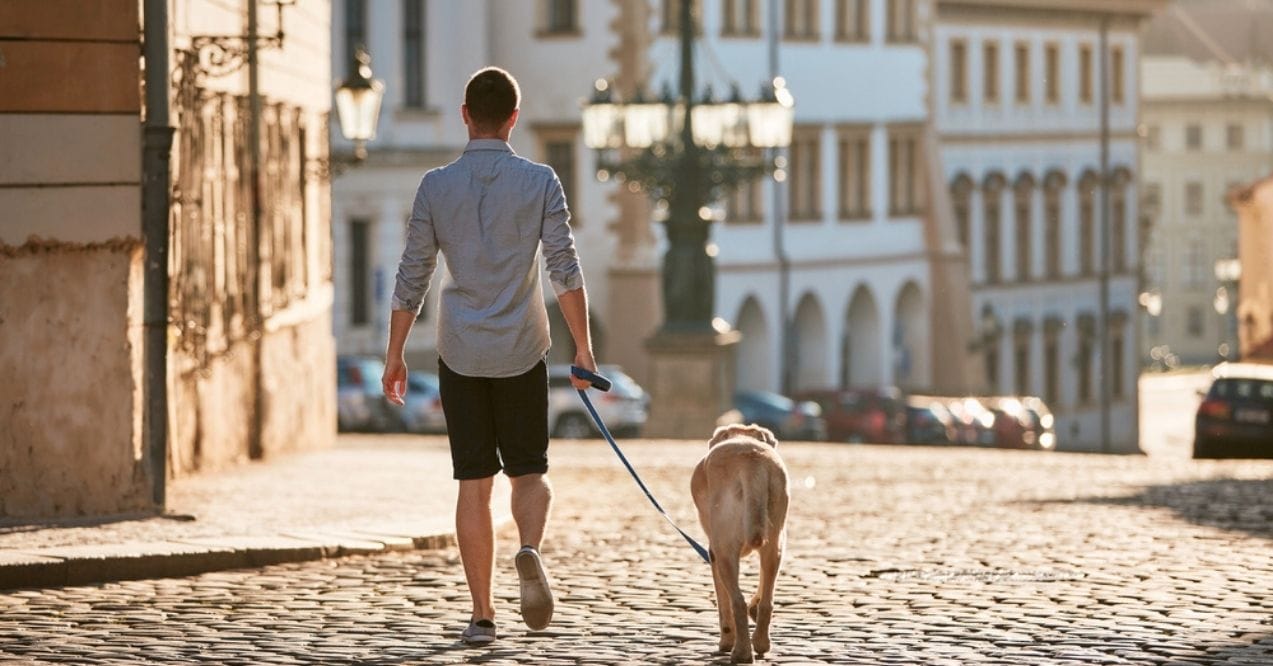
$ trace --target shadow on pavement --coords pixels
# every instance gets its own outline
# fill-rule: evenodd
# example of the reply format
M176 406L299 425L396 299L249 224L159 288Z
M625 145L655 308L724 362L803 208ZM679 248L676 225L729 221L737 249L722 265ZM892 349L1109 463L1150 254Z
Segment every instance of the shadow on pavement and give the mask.
M1149 486L1135 495L1116 497L1099 497L1046 501L1050 503L1082 503L1160 508L1170 509L1180 518L1198 525L1245 533L1262 538L1273 539L1273 478L1267 479L1215 479Z

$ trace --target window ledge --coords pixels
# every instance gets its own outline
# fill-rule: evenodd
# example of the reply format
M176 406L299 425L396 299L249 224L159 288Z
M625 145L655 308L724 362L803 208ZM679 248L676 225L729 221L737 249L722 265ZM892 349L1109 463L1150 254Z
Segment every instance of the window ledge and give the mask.
M431 106L419 107L413 107L401 106L394 110L394 116L395 120L403 120L407 121L418 120L435 120L441 117L442 113L440 108Z
M537 29L534 36L539 39L574 39L582 37L582 31L577 27L574 28L561 30L555 30L543 28Z

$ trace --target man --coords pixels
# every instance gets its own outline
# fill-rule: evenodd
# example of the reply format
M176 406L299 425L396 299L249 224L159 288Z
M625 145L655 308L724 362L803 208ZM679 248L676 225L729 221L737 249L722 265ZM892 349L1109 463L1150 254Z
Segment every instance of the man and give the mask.
M470 138L463 155L449 165L427 172L417 190L394 292L383 389L389 401L402 405L408 373L402 350L430 284L439 250L445 256L451 279L443 288L439 306L438 341L441 398L448 428L454 475L460 484L456 512L457 539L474 607L463 637L469 643L490 643L496 636L493 596L494 540L490 502L494 475L503 470L511 480L513 516L523 545L514 562L520 580L521 614L533 631L547 627L553 614L553 598L539 552L552 499L547 473L547 376L545 358L550 345L548 318L541 290L540 247L559 303L577 350L575 365L595 371L584 282L575 248L562 185L551 168L516 156L507 142L518 118L520 92L516 81L504 70L492 67L476 72L468 82L461 111ZM572 379L577 388L588 383Z

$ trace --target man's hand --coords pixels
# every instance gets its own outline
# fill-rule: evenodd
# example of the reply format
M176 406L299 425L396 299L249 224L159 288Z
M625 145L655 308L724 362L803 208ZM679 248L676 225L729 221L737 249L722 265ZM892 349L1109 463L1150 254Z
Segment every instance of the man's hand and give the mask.
M577 353L574 361L574 365L585 370L595 373L597 372L597 366L593 354L589 351L584 350ZM583 390L588 388L592 385L586 380L578 378L572 374L570 378L574 389Z
M400 406L404 405L405 399L408 370L404 360L400 357L395 358L391 357L386 359L385 368L382 378L382 386L385 397L392 403Z

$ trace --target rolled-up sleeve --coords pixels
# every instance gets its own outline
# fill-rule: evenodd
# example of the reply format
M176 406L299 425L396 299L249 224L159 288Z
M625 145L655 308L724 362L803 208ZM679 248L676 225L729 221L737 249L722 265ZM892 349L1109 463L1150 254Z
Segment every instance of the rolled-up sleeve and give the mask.
M398 267L394 292L391 301L392 309L419 313L436 267L437 243L426 195L426 180L422 179L414 201L411 215L408 221L405 247Z
M553 173L546 188L544 215L541 237L546 265L549 273L549 279L554 291L558 296L569 291L584 288L584 278L574 243L573 233L569 224L570 215L562 185L558 177Z

